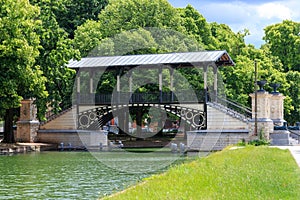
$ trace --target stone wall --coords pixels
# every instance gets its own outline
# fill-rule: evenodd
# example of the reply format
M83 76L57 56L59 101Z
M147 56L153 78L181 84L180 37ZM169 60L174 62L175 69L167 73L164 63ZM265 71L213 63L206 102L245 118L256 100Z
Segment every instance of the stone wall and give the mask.
M91 131L71 130L40 130L38 133L37 137L37 141L40 142L45 143L56 144L61 145L59 144L64 143L64 145L68 145L70 144L74 147L99 147L99 146L101 142L104 147L107 146L108 141L107 136L107 132L105 131Z
M191 131L187 132L187 146L189 150L204 151L210 151L221 150L227 146L230 145L236 144L244 139L245 140L247 141L249 137L248 132L248 130L200 130L198 131Z

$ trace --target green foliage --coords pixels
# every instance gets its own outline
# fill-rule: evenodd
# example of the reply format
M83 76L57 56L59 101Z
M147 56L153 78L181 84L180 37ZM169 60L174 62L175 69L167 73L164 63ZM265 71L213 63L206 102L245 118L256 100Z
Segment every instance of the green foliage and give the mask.
M248 145L259 146L264 145L268 145L271 143L269 141L262 139L254 139L256 140L252 140L248 142Z
M185 8L175 9L166 0L157 0L153 1L145 0L132 0L126 1L116 0L112 0L99 15L99 21L88 21L78 28L75 34L75 45L85 57L94 48L90 55L120 55L154 53L174 52L197 51L204 49L212 50L216 49L226 50L236 63L235 67L227 67L221 68L221 78L225 85L225 90L220 92L226 94L229 99L234 99L238 102L244 105L250 106L251 100L248 94L254 92L254 60L258 63L259 69L258 79L264 79L271 83L277 82L281 84L279 91L287 96L284 103L286 117L292 122L297 121L296 111L298 114L296 94L290 94L292 82L286 79L287 74L285 69L296 69L298 65L299 48L299 27L298 23L287 21L283 21L283 23L267 27L265 39L268 43L257 50L253 45L246 45L244 38L251 33L245 29L235 34L226 24L211 23L207 23L204 17L190 5ZM200 90L203 86L203 79L199 72L195 73L195 69L185 69L180 71L189 82L193 89ZM270 91L271 89L267 84L266 89ZM284 46L289 46L289 48L280 48Z
M210 24L211 28L211 33L215 41L214 42L214 48L217 49L226 50L235 61L236 56L240 54L242 51L242 49L246 47L246 45L244 41L244 37L248 34L248 30L244 30L244 33L240 32L236 34L232 31L228 25L222 24L218 24L214 22Z
M288 20L286 20L281 23L276 24L265 27L265 36L264 38L268 45L273 55L279 57L286 71L291 70L295 70L300 71L300 34L299 36L300 30L300 22L295 22Z
M177 13L175 8L170 5L167 0L130 0L126 1L120 0L111 0L104 10L103 10L99 16L99 22L101 25L101 31L104 37L110 37L115 35L123 31L135 29L142 27L156 27L163 28L167 27L177 31L181 30L180 23L180 17Z
M42 22L38 28L37 32L40 38L40 55L36 61L36 65L40 65L44 75L47 79L46 88L49 94L47 98L40 98L36 101L38 108L38 117L42 120L49 105L52 107L54 112L58 112L62 107L65 108L71 106L71 101L70 97L72 93L73 83L74 71L69 69L65 66L68 61L79 56L78 52L72 47L72 40L68 38L68 34L61 28L59 26L54 12L62 6L62 1L54 1L42 0L35 3L42 9L39 18Z
M35 60L39 54L38 47L39 49L39 38L35 31L40 22L41 21L34 20L38 15L39 11L37 7L32 6L26 1L14 1L0 1L0 55L1 69L0 78L1 82L0 93L1 97L0 106L0 111L6 110L6 109L19 107L21 99L25 97L42 96L46 96L44 84L45 80L42 76L39 66L34 66ZM18 13L14 11L18 9Z
M73 41L74 48L79 50L80 52L82 57L85 57L89 55L90 51L99 45L102 38L102 34L100 29L100 25L98 22L91 20L87 20L83 25L79 26L75 32L75 37ZM105 48L101 48L103 49L107 49L106 45ZM110 46L108 46L108 49L110 49ZM107 54L103 54L103 56L105 55Z
M286 99L285 98L285 102L289 101L291 105L291 106L287 108L285 106L285 118L290 124L294 124L296 122L300 120L300 72L296 71L288 71L286 74L286 78L288 81L289 85L286 89L285 95L286 94L290 98Z
M215 46L214 39L210 30L210 25L207 23L205 18L195 9L190 5L186 6L188 7L181 9L177 9L180 11L182 20L182 24L185 28L188 35L193 36L194 36L197 41L198 41L200 45L204 47L204 49L214 49Z
M262 48L269 48L272 55L278 58L279 62L282 63L283 68L283 72L286 78L286 82L278 82L282 84L280 89L286 97L284 106L285 110L285 119L291 124L292 124L300 120L299 109L299 90L298 92L299 84L299 77L298 73L300 70L300 32L300 23L295 22L288 20L286 20L281 23L276 24L265 27L265 37L266 45Z
M88 20L97 20L99 14L104 7L108 4L108 0L61 0L63 4L60 8L61 9L54 10L54 13L56 17L56 19L60 19L58 21L59 26L65 30L68 34L69 38L74 38L74 32L77 28L79 26L86 22Z

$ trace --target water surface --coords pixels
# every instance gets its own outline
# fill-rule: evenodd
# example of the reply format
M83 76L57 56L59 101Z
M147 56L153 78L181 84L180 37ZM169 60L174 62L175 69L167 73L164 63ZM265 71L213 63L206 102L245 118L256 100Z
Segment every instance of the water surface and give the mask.
M166 152L153 155L138 157L130 153L128 158L124 153L121 157L119 152L100 152L91 154L88 152L42 152L40 153L33 153L8 156L0 156L0 199L87 199L92 200L124 189L129 186L134 184L146 177L154 173L158 173L166 170L166 167L156 167L160 163L174 163L174 155ZM139 173L132 173L136 169L140 169ZM176 161L184 159L178 156ZM155 169L151 171L147 170L143 171L144 167L146 169Z

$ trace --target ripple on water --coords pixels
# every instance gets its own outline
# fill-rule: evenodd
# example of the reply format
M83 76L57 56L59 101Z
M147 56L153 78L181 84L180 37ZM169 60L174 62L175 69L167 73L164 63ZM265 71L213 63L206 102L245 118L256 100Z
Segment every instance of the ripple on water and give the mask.
M53 199L57 200L64 199L87 199L92 200L121 190L135 183L145 177L152 175L149 173L143 173L135 174L116 169L131 169L132 172L136 169L148 172L160 163L172 161L171 155L147 156L139 156L130 154L126 155L114 154L105 152L96 154L103 159L98 160L88 152L41 152L43 153L24 154L12 156L0 156L0 170L1 174L0 185L0 199Z

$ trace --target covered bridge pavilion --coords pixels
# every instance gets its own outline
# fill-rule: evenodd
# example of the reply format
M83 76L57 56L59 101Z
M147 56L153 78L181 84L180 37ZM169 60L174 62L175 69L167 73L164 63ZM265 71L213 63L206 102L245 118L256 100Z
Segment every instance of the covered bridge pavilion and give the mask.
M173 74L174 70L185 67L198 68L203 68L204 86L204 90L208 90L207 72L208 68L212 66L214 76L213 89L214 94L217 94L217 87L218 75L217 77L218 68L224 66L234 66L234 63L226 51L202 51L198 52L175 53L157 54L136 55L116 56L87 57L80 60L73 60L69 62L68 67L77 71L77 93L80 94L80 85L82 84L80 76L82 72L89 72L89 93L94 94L94 76L96 71L114 70L118 72L117 78L116 91L120 93L120 80L121 72L138 67L143 68L159 69L159 73L158 77L159 91L162 91L163 83L162 68L170 68L170 88L172 91L174 81ZM129 73L129 92L132 92L132 74ZM76 102L79 104L85 102ZM97 104L102 102L94 102Z
M210 66L213 70L213 91L214 95L217 95L217 89L218 75L217 77L218 68L224 66L234 66L234 63L227 52L223 50L219 50L217 51L204 51L196 52L174 53L156 54L136 55L114 56L89 57L83 58L79 61L75 60L70 61L68 65L69 68L76 70L77 74L76 82L77 98L76 96L77 113L79 116L79 105L111 105L116 103L127 104L141 103L172 104L176 103L172 97L171 101L164 101L162 90L163 90L163 78L162 69L170 69L170 89L172 92L174 80L173 74L176 69L185 67L196 68L203 68L203 81L205 94L208 88L208 69ZM120 79L123 71L129 71L138 67L141 69L158 69L158 78L159 96L155 101L149 102L144 102L132 101L125 97L125 101L119 102L120 99L121 87ZM113 101L113 97L109 98L96 98L94 84L95 73L101 71L106 71L111 70L117 72L115 90L119 98L118 101ZM129 99L132 98L133 90L132 74L128 72L128 88ZM82 92L81 85L83 84L89 88ZM89 93L89 98L82 98L83 93ZM88 77L83 77L80 75L84 72ZM205 95L205 101L207 100L207 96Z

